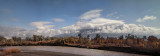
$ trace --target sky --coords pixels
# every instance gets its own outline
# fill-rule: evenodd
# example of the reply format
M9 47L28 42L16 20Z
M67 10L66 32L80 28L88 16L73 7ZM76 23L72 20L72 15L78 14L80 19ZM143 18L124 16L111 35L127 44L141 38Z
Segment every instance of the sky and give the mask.
M89 34L94 33L118 34L122 34L121 33L125 34L129 33L137 35L156 35L156 36L160 35L160 7L159 0L0 0L0 35L3 35L8 37L15 36L28 36L34 34L41 34L47 36L64 35L70 35L74 33L80 33L80 32ZM127 30L122 30L124 29L129 29Z

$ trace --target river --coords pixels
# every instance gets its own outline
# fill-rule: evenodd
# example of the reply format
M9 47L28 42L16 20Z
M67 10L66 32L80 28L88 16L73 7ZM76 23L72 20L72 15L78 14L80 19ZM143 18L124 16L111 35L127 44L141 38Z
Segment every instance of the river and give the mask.
M57 46L9 46L5 47L0 47L3 48L17 48L21 50L23 52L28 52L41 51L45 51L56 52L67 53L80 55L89 56L147 56L145 55L134 54L128 53L119 52L111 51L101 50L93 49L81 48L71 47Z

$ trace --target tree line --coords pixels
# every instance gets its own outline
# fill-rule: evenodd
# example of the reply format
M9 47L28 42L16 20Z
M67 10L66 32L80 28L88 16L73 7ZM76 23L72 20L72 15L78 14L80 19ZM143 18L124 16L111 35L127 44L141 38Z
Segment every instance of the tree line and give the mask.
M160 48L160 39L159 39L156 37L152 35L147 37L147 36L140 37L142 38L135 36L137 35L133 35L129 34L125 36L123 35L122 35L118 37L104 37L99 34L98 35L97 33L95 37L90 37L90 35L88 35L85 37L83 37L81 33L77 35L77 37L72 36L68 37L45 37L41 35L34 35L31 37L27 37L24 39L23 39L20 37L13 36L11 39L7 39L3 36L0 36L0 45L3 46L15 46L16 44L16 46L20 45L18 46L29 45L27 46L32 45L74 45L72 46L77 45L88 47L92 47L105 46L122 47L136 47L151 48Z

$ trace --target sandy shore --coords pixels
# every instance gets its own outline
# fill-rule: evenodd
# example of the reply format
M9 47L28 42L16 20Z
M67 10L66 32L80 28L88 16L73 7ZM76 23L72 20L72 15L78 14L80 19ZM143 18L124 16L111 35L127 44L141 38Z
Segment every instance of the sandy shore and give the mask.
M12 54L11 56L83 56L81 55L72 54L66 53L56 52L44 51L36 51L32 52L24 52Z

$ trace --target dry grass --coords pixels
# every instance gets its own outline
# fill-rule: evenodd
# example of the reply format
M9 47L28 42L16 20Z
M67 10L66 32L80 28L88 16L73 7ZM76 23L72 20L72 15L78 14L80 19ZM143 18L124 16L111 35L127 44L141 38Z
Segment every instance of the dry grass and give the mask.
M20 50L16 48L13 48L9 49L4 49L2 52L6 54L6 55L14 53L19 53L20 51Z
M0 51L0 56L5 56L5 53L4 53Z

